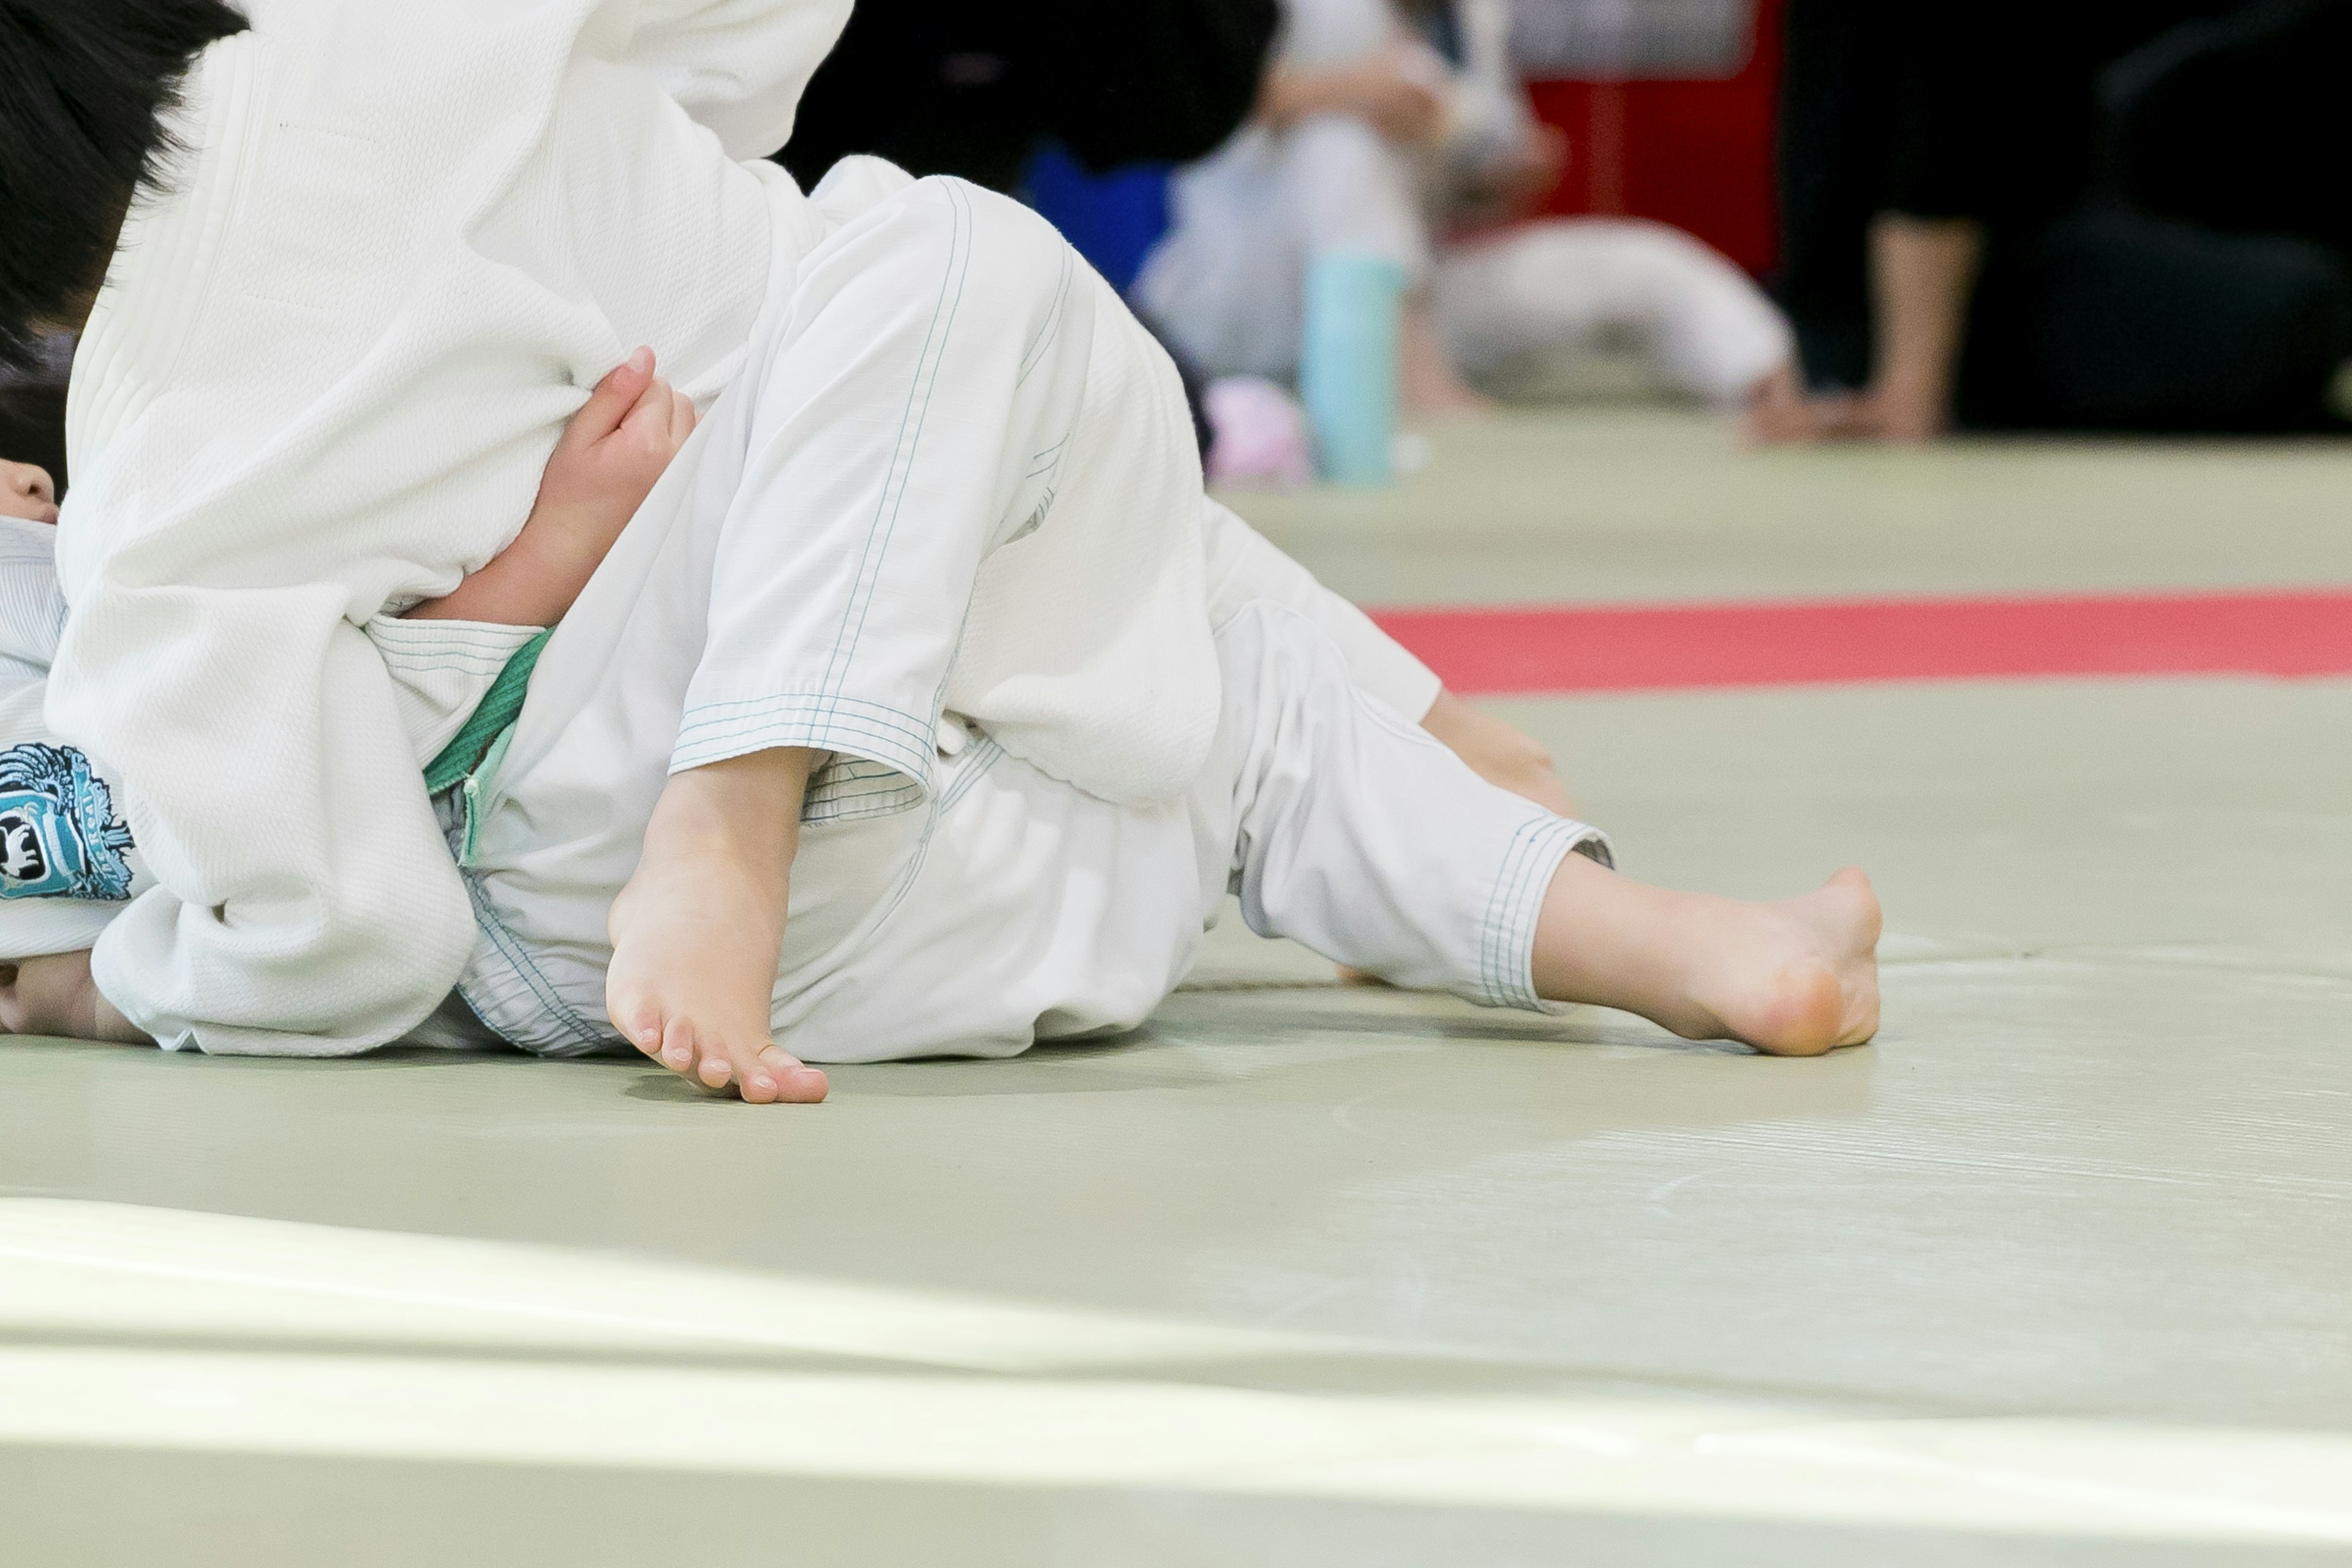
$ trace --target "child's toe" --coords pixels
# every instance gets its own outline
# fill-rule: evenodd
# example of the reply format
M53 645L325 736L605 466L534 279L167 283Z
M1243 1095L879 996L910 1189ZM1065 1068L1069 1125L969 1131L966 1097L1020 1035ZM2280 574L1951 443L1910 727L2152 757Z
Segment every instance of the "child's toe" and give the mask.
M776 1075L760 1061L756 1059L740 1069L740 1097L749 1103L762 1104L772 1103L780 1098L782 1086Z
M683 1074L691 1072L697 1058L695 1035L691 1024L682 1019L671 1020L666 1029L661 1047L661 1060L670 1069Z
M821 1070L808 1067L781 1047L771 1044L759 1054L759 1070L772 1078L776 1087L775 1099L791 1103L818 1103L825 1098L829 1089L828 1080Z
M657 1011L648 1006L631 1013L616 1013L615 1023L628 1041L643 1054L657 1061L662 1058L665 1033L664 1023Z

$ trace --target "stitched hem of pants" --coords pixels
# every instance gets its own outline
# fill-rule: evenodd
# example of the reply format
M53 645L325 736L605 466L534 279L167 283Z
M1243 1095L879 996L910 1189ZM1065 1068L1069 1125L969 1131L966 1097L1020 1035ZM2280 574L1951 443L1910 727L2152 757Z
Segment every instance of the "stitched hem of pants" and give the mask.
M1606 867L1614 861L1605 835L1586 824L1547 815L1523 824L1507 850L1481 924L1477 999L1488 1005L1539 1012L1545 1008L1533 983L1532 960L1542 901L1559 866L1570 853L1582 852Z
M936 713L934 708L913 709L825 690L795 689L765 693L743 698L706 698L689 704L681 717L678 747L695 747L711 735L723 735L744 725L772 723L781 717L798 717L853 732L869 732L890 742L926 751L936 742Z
M800 747L861 759L893 769L927 792L937 736L934 723L880 705L818 694L787 693L768 698L692 708L685 714L669 767L673 773L775 748Z

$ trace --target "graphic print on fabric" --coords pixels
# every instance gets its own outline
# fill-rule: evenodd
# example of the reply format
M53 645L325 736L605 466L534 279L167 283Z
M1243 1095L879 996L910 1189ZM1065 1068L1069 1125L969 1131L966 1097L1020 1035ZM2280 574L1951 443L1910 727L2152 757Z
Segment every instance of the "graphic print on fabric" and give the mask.
M134 876L125 857L133 846L130 829L115 814L110 790L78 750L32 742L0 752L0 899L58 898L115 902L129 898Z

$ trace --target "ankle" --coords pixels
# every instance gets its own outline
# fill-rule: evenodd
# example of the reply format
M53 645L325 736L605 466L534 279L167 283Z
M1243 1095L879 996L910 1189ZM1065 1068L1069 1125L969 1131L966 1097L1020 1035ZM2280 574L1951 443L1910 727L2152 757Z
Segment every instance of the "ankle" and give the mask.
M1570 854L1559 866L1540 909L1532 968L1536 990L1547 1000L1612 1006L1646 1013L1686 984L1684 906L1692 897L1639 884L1583 856Z
M779 941L787 911L791 866L796 851L799 814L814 755L803 749L778 749L676 773L667 783L647 825L639 867L614 907L614 931L643 896L671 919L692 910L723 909L727 919L772 928Z
M787 857L796 843L798 819L814 757L803 748L766 751L681 772L670 777L646 826L647 855L685 858L713 856L747 858L755 864L780 851Z

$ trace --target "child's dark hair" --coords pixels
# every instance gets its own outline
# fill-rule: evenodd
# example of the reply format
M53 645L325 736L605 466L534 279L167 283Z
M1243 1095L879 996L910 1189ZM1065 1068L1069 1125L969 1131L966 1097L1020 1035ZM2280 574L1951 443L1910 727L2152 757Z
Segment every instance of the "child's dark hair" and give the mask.
M214 41L244 31L246 20L223 0L0 0L0 365L28 366L38 357L35 324L57 318L96 286L111 256L119 216L142 184L156 176L169 146L160 121L182 78L198 53Z

